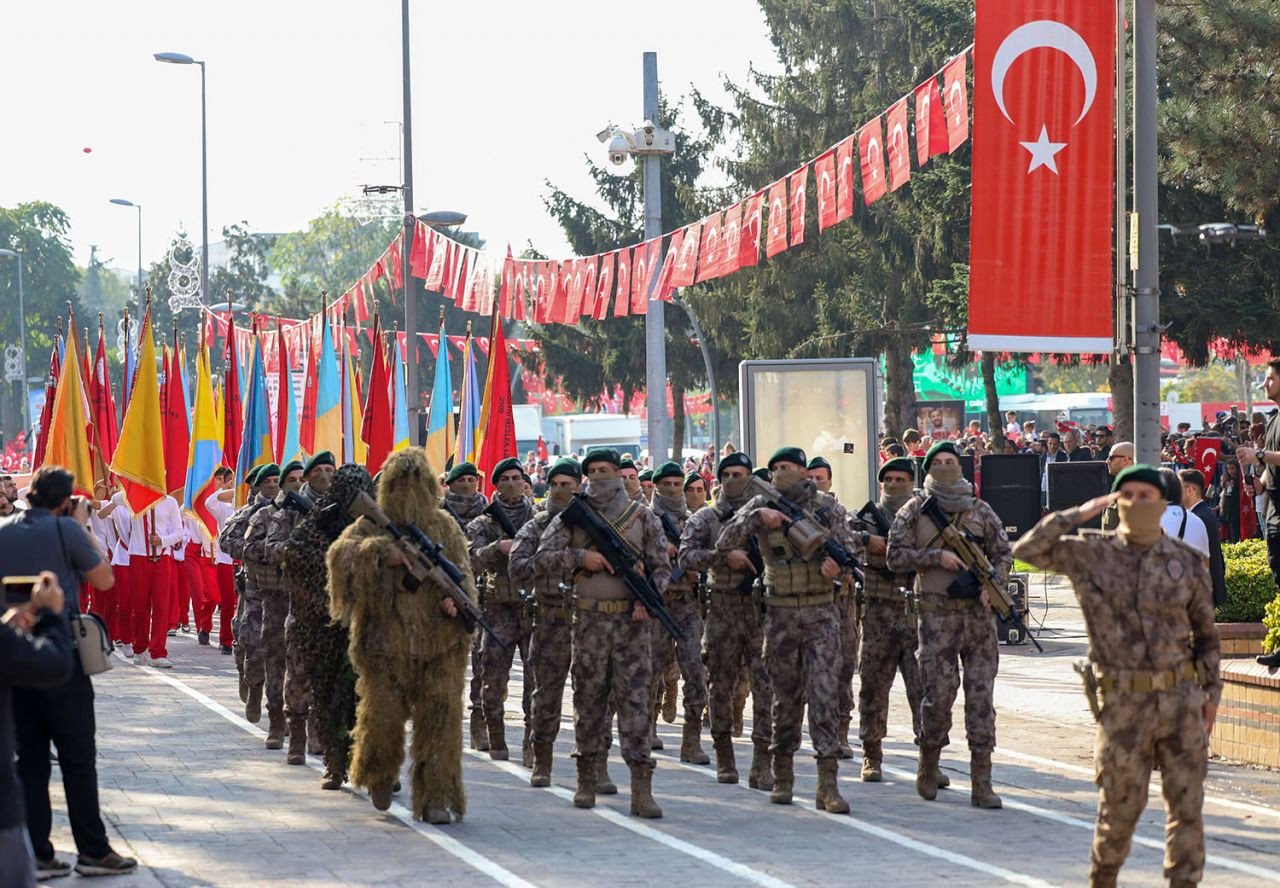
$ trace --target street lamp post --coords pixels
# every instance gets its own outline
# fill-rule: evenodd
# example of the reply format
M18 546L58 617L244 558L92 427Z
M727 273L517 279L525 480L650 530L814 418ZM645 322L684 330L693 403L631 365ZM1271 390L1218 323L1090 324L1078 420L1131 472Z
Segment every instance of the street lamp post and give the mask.
M419 380L417 354L417 287L410 272L413 237L416 224L412 214L413 202L411 93L410 58L409 0L401 0L402 24L402 95L403 109L402 132L402 166L403 174L402 191L404 211L404 235L402 247L402 277L404 285L406 346L406 399L408 410L410 444L415 446L420 443L418 433L420 406Z
M142 226L141 222L142 212L142 206L126 199L120 198L110 199L110 203L117 205L136 208L137 212L137 268L136 297L141 301L143 290L142 239Z
M26 325L25 321L23 256L21 252L10 249L0 249L0 256L9 258L16 257L18 269L18 298L20 337L19 349L20 371L21 376L20 385L20 392L24 422L24 432L30 429L31 423L29 399L27 393Z
M652 299L652 293L648 293L645 320L647 431L650 465L655 467L667 457L667 445L664 437L666 424L666 370L664 302ZM643 158L644 233L646 241L662 235L660 161L659 154L645 154ZM643 120L657 122L659 114L659 103L656 52L644 52L643 57ZM658 275L654 274L650 278L656 283Z
M152 55L156 60L165 63L187 65L194 64L200 66L201 78L201 119L202 141L202 210L201 301L207 304L209 299L208 269L209 265L208 248L208 198L207 175L207 139L205 62L184 54L171 52L160 52Z

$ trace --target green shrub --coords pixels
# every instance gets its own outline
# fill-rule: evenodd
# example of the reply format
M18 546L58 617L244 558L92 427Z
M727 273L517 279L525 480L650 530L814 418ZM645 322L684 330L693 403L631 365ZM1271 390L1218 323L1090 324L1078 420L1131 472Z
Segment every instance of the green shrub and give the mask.
M1270 653L1280 646L1280 595L1266 605L1265 612L1262 622L1268 631L1263 641L1264 652Z
M1266 541L1254 539L1223 545L1227 601L1216 609L1215 617L1218 622L1258 622L1263 620L1265 614L1271 612L1271 605L1277 597L1277 587L1267 559ZM1280 621L1280 605L1276 605L1276 617ZM1280 638L1280 627L1275 631Z

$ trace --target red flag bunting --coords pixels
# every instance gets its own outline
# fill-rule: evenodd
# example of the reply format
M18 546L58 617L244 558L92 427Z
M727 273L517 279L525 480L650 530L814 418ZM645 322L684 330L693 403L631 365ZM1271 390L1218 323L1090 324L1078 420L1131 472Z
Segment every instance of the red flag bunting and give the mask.
M883 144L883 133L880 116L876 118L859 130L858 139L864 197L865 203L869 205L884 195L886 191Z
M720 266L716 273L717 277L729 274L738 269L741 240L743 206L740 201L725 211L721 228Z
M917 165L922 166L934 155L946 153L949 147L947 132L937 79L934 75L915 89L915 99L916 121L915 128Z
M768 224L768 230L766 238L766 256L770 258L787 248L787 229L786 214L788 205L785 180L779 179L769 187L768 196L769 209Z
M614 276L619 251L613 251L601 257L597 276L595 305L592 317L596 320L601 320L607 317L613 292L615 280Z
M694 283L700 242L701 222L695 222L686 227L682 233L680 248L677 252L676 261L670 281L671 289L676 289L690 286ZM671 298L669 291L661 298ZM675 251L674 245L668 249Z
M948 135L948 151L953 152L968 139L969 124L966 88L967 54L962 53L945 66L943 73L945 101L944 105Z
M836 145L837 186L837 211L835 219L837 223L851 217L853 212L855 187L854 183L855 153L856 135L850 135Z
M820 155L814 162L814 170L817 199L817 221L820 232L837 223L835 148L832 148Z
M625 317L629 315L631 302L633 250L627 246L617 251L615 278L615 284L614 317Z
M788 176L788 184L790 211L790 246L794 247L804 242L805 215L808 172L808 164L806 164Z
M888 130L887 142L890 178L890 189L895 191L910 179L910 149L908 135L908 120L906 99L902 98L889 109L886 117Z

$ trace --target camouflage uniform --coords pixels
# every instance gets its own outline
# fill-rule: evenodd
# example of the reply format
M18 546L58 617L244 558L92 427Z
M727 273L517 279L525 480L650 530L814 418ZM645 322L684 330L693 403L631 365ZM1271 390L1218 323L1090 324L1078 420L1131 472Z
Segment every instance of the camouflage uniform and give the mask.
M734 502L722 494L714 506L706 505L689 517L682 536L678 563L687 570L695 570L707 577L708 603L703 644L709 687L709 713L710 731L716 751L718 780L735 784L738 779L732 745L736 691L743 671L747 671L753 707L752 740L755 752L749 777L751 788L772 789L768 753L772 737L772 689L764 656L764 619L752 593L752 573L730 569L725 554L715 548L723 526L746 500Z
M990 755L996 744L993 694L999 656L994 613L977 598L951 598L946 589L958 575L939 567L943 549L935 542L938 529L921 511L924 499L917 494L896 514L891 527L885 564L896 573L916 572L914 589L919 617L917 654L923 691L920 704L921 775L929 774L934 787L917 785L925 799L936 795L937 761L941 749L949 743L953 704L962 680L965 692L965 731L970 752L974 803L982 807L999 807L999 800L990 790ZM966 512L960 523L963 532L979 543L1004 582L1012 563L1011 548L1002 522L986 502L974 499L975 506Z
M484 729L483 710L481 704L481 688L482 684L481 663L481 649L483 632L477 632L473 640L470 661L472 674L469 686L469 714L473 748L488 750L487 734ZM467 526L482 513L489 501L480 492L468 497L450 492L446 489L444 495L444 502L458 518L465 536Z
M500 551L500 544L506 538L498 521L488 514L482 514L470 522L466 531L472 563L482 589L484 617L507 647L503 648L489 632L482 633L480 661L482 711L485 719L491 757L506 759L504 708L514 653L518 648L524 673L522 704L525 727L525 749L527 759L530 704L533 684L529 662L529 643L532 619L518 584L509 573L508 556ZM533 517L532 503L525 497L512 507L495 496L493 505L502 509L517 531Z
M285 665L284 629L289 603L279 563L273 563L267 547L267 533L278 508L273 501L256 512L249 520L244 539L243 558L247 573L246 597L259 603L257 611L248 611L243 627L246 638L245 675L251 686L263 686L269 719L268 748L282 747L285 728L283 692Z
M312 690L310 678L304 666L296 633L292 604L295 586L287 559L286 547L291 534L304 513L289 502L285 491L281 491L274 502L275 512L270 521L265 542L265 549L268 563L278 565L282 571L282 583L290 603L284 626L285 652L285 674L283 688L285 715L289 722L290 742L289 763L304 763L303 745L307 736L306 721L312 710ZM304 483L297 494L309 503L313 501L314 494L309 485ZM321 750L313 737L312 742L313 753Z
M1127 856L1135 827L1146 805L1151 770L1158 765L1166 808L1166 845L1163 874L1175 885L1194 884L1202 879L1205 854L1202 812L1207 753L1204 710L1207 701L1217 702L1221 694L1220 653L1209 578L1204 560L1194 549L1166 535L1147 548L1128 545L1118 534L1084 530L1079 535L1063 536L1081 524L1079 508L1048 515L1015 545L1013 554L1036 565L1067 574L1081 605L1089 635L1088 658L1104 687L1095 754L1099 800L1091 859L1091 884L1115 886L1119 868ZM1164 690L1134 690L1133 682L1165 673ZM1118 685L1108 690L1108 679Z
M647 795L653 763L650 753L649 690L652 674L651 630L648 621L633 621L633 601L624 583L607 572L584 572L584 558L591 545L583 530L566 528L558 515L551 520L541 538L531 565L535 571L548 574L575 573L575 593L571 635L575 740L580 792L574 803L586 807L593 805L598 763L607 758L610 742L609 700L616 704L622 755L632 770L633 788L632 809L635 813L638 787ZM592 492L613 489L590 481L583 496L587 505L606 521L641 555L649 576L660 593L665 589L671 573L666 541L659 519L648 508L634 502L619 484L612 494Z
M684 723L681 760L702 764L710 763L700 746L701 724L708 697L706 671L700 654L704 627L697 593L698 579L696 571L687 570L680 580L669 582L664 593L664 604L685 636L684 641L678 642L659 624L655 622L653 642L654 661L651 691L651 722L655 728L669 667L677 660L684 679ZM668 514L679 532L683 531L690 517L684 497L668 498L655 491L652 501L652 508L656 515Z
M838 675L841 653L840 622L832 580L822 576L823 549L805 560L781 529L769 531L760 520L760 510L770 507L764 496L757 496L736 512L723 529L716 546L721 552L748 547L748 536L755 535L764 561L765 644L764 654L773 690L773 738L772 743L774 787L770 801L789 804L793 785L793 757L800 744L806 700L808 704L810 737L820 769L819 807L834 812L849 809L837 793L832 797L840 752ZM811 512L851 554L861 548L850 531L847 512L833 496L819 492L811 480L801 480L780 491L788 499Z
M247 711L247 716L253 716L250 720L256 722L259 717L253 713L260 705L262 691L260 685L255 689L250 686L245 665L248 651L252 643L256 643L260 630L255 628L253 639L247 637L246 622L255 627L261 627L262 605L261 596L254 592L250 595L247 570L243 564L245 536L248 523L254 514L270 504L270 500L253 493L249 502L235 511L225 524L219 534L219 547L239 564L235 574L237 589L237 609L232 621L233 635L233 652L240 680L240 699L245 703L252 694L258 702Z

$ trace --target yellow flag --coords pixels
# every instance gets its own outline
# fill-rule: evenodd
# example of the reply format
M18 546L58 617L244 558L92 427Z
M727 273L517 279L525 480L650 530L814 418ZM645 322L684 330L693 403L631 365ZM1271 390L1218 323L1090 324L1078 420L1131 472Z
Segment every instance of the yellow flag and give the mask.
M166 495L167 490L163 443L163 426L160 406L157 364L151 325L151 316L149 307L141 328L138 366L111 468L112 472L119 478L131 513L137 515L147 510Z
M93 460L88 438L92 425L81 376L81 365L77 352L76 336L67 336L66 350L50 417L50 428L44 458L44 465L59 465L73 473L75 492L92 497L94 483Z

